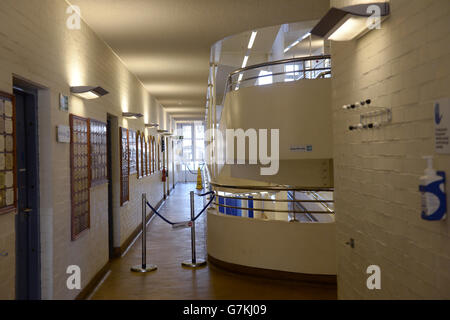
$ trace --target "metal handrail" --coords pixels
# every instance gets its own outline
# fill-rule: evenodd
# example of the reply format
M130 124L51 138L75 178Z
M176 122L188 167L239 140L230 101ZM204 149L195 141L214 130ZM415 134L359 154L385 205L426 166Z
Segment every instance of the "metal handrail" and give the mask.
M319 68L300 70L284 72L273 73L265 75L251 77L247 78L243 78L243 79L237 82L231 82L230 85L236 84L242 82L259 79L259 78L272 77L280 75L295 74L293 75L305 72L322 71L318 76L318 77L326 75L331 73L329 69L331 68L329 68L323 67L325 68Z
M306 211L285 210L272 209L258 208L253 208L243 207L233 206L221 204L217 202L214 202L214 204L220 207L237 209L244 210L259 211L264 212L285 213L292 213L305 214L309 213L314 214L330 214L330 212L324 211L310 211L306 210ZM302 201L298 201L296 202L300 202ZM223 196L218 196L221 197Z
M252 196L251 200L258 201L263 201L272 202L276 201L277 202L296 203L300 202L305 203L334 203L334 200L284 200L282 199L278 200L258 198L253 198ZM249 198L247 197L237 197L225 196L221 195L218 197L223 198L241 200L249 200Z
M234 71L229 74L226 80L225 87L225 91L222 100L222 105L224 105L226 95L231 90L233 85L242 83L243 82L253 80L270 76L274 77L285 74L297 74L309 72L320 71L324 71L317 77L323 77L326 75L331 74L331 67L315 68L306 69L293 71L283 72L279 72L268 75L257 76L248 78L235 82L233 82L233 76L248 71L260 68L288 64L292 64L316 60L322 60L331 59L331 55L319 55L317 56L311 56L301 57L271 61L253 65L238 69ZM297 80L305 79L305 77L302 78Z
M320 196L315 192L311 192L312 196L316 199L320 201L317 201L321 203L320 204L327 210L331 213L334 212L326 203L334 203L334 201L326 201L321 199L319 200Z
M264 186L244 185L240 186L236 185L229 185L216 183L211 181L210 185L214 187L228 189L248 190L269 191L325 191L334 191L334 188L328 187L304 187L297 186L275 185L277 186L270 185Z
M293 203L293 208L295 211L296 207L300 207L301 210L305 211L307 210L305 206L300 203L296 201L295 196L295 192L288 192L288 198L293 200L297 202ZM313 215L309 213L305 213L304 216L311 222L316 222L318 221ZM299 220L297 218L295 212L291 221L292 222L299 222Z
M220 184L216 182L209 182L210 185L216 194L217 197L214 203L217 207L260 212L266 212L296 214L303 214L307 215L312 214L334 214L334 212L327 204L334 203L334 200L321 199L316 193L323 191L330 192L334 191L334 188L324 187L303 187L280 185L257 186L253 185L234 185ZM274 209L239 206L235 206L219 202L219 199L231 199L249 201L258 201L265 202L294 204L293 210ZM309 194L313 194L313 199L308 200L296 199L288 199L256 198L244 193L251 193L251 191L262 192L278 192L282 191L295 192L304 192ZM301 204L319 204L326 210L309 210ZM231 195L219 194L219 192L230 193L234 193L229 189L236 190L237 195ZM295 206L299 206L302 211L296 210ZM317 221L315 218L311 220Z
M328 71L321 72L316 78L317 79L323 78L325 75L330 75L331 73L332 72L328 70Z
M284 64L288 64L298 62L309 61L313 60L330 59L332 55L320 55L318 56L311 56L301 57L271 61L253 65L238 69L230 73L229 77L236 74L250 70L265 67Z

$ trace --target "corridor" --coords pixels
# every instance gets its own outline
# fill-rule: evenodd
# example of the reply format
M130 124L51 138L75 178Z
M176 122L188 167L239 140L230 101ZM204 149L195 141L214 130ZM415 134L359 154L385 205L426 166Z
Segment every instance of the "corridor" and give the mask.
M296 314L305 300L450 300L450 85L450 0L194 0L1 0L0 17L0 301L27 300L52 301L101 300L112 300L116 310L119 300L146 300L145 308L181 318L177 304L201 308L209 304L240 304L238 300L264 300L267 320L281 317L269 300ZM181 227L190 224L191 194L201 177L202 185L217 198L196 222L196 256L208 263L195 271L182 265L191 259L191 229L174 228L164 217ZM148 225L142 230L142 194L163 216L153 215L147 207ZM153 273L133 273L131 268L141 266L143 249L149 265L158 265ZM195 195L195 214L200 212L208 200ZM195 312L188 311L185 318L194 319ZM335 312L335 308L318 308L313 309ZM161 300L171 300L169 309Z
M181 262L190 258L190 230L186 229L173 231L170 225L155 216L147 228L147 262L158 265L158 270L152 273L144 274L138 274L130 272L130 266L141 264L141 238L139 237L122 258L118 258L112 262L110 272L102 283L93 293L90 298L96 300L127 299L155 299L159 300L168 299L189 299L193 300L202 299L206 300L215 299L336 299L336 288L317 285L311 285L298 282L265 279L232 273L218 268L210 264L204 268L196 270L181 268ZM175 222L188 220L190 214L189 205L189 192L195 189L195 183L178 183L173 192L160 209L160 213L171 221ZM197 256L202 258L206 256L205 231L205 213L197 221ZM195 205L197 214L203 207L203 199L196 197Z

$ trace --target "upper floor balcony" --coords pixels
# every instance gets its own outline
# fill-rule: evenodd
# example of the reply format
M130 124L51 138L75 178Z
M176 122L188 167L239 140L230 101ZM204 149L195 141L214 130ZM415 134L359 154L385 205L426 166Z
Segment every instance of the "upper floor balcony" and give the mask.
M301 57L272 61L241 68L234 71L227 78L226 92L248 87L269 85L279 83L291 82L301 80L307 80L331 78L331 55L322 55L318 56L313 56Z

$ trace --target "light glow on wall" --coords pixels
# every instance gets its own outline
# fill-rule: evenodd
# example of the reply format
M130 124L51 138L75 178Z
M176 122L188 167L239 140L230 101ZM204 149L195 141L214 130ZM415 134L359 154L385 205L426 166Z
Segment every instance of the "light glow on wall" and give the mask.
M86 116L85 111L85 107L83 99L76 97L71 97L70 102L70 112L81 116Z
M128 97L124 95L122 95L121 104L122 112L129 112L129 108Z
M72 86L78 86L83 84L83 79L82 74L81 67L78 61L75 61L69 64L71 65L68 68L69 85Z

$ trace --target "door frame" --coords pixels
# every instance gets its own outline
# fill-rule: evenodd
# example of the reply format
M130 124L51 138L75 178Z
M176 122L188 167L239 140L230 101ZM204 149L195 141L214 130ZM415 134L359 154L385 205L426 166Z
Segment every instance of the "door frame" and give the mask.
M27 254L26 260L32 259L31 268L33 268L32 277L27 277L28 281L25 284L17 279L24 272L30 272L29 265L24 269L21 268L21 259L19 255L19 241L20 233L19 228L20 210L21 210L19 201L20 195L20 190L18 184L18 198L16 222L16 298L21 299L31 299L36 300L41 299L42 292L41 269L41 249L40 202L39 177L39 123L38 94L39 88L20 80L14 79L13 92L15 97L20 94L28 95L33 101L32 106L33 110L29 110L30 105L24 104L26 115L31 118L24 120L28 123L31 120L33 124L33 131L26 131L27 137L24 138L31 143L27 147L27 161L31 161L27 165L27 170L31 171L32 182L32 186L27 188L27 197L33 199L33 212L31 216L33 220L31 224L27 224L27 228L32 227L32 241L36 241L34 255L30 250ZM19 158L17 157L15 165L16 165L17 175L19 174L18 162ZM18 131L16 131L16 141L18 138ZM16 112L17 110L17 97L16 99ZM16 149L16 157L17 155L18 149Z
M108 185L108 231L109 261L116 257L117 253L115 251L114 240L114 225L115 221L114 210L114 186L113 163L114 162L112 149L114 142L113 121L117 121L116 117L110 114L107 114L107 163Z

